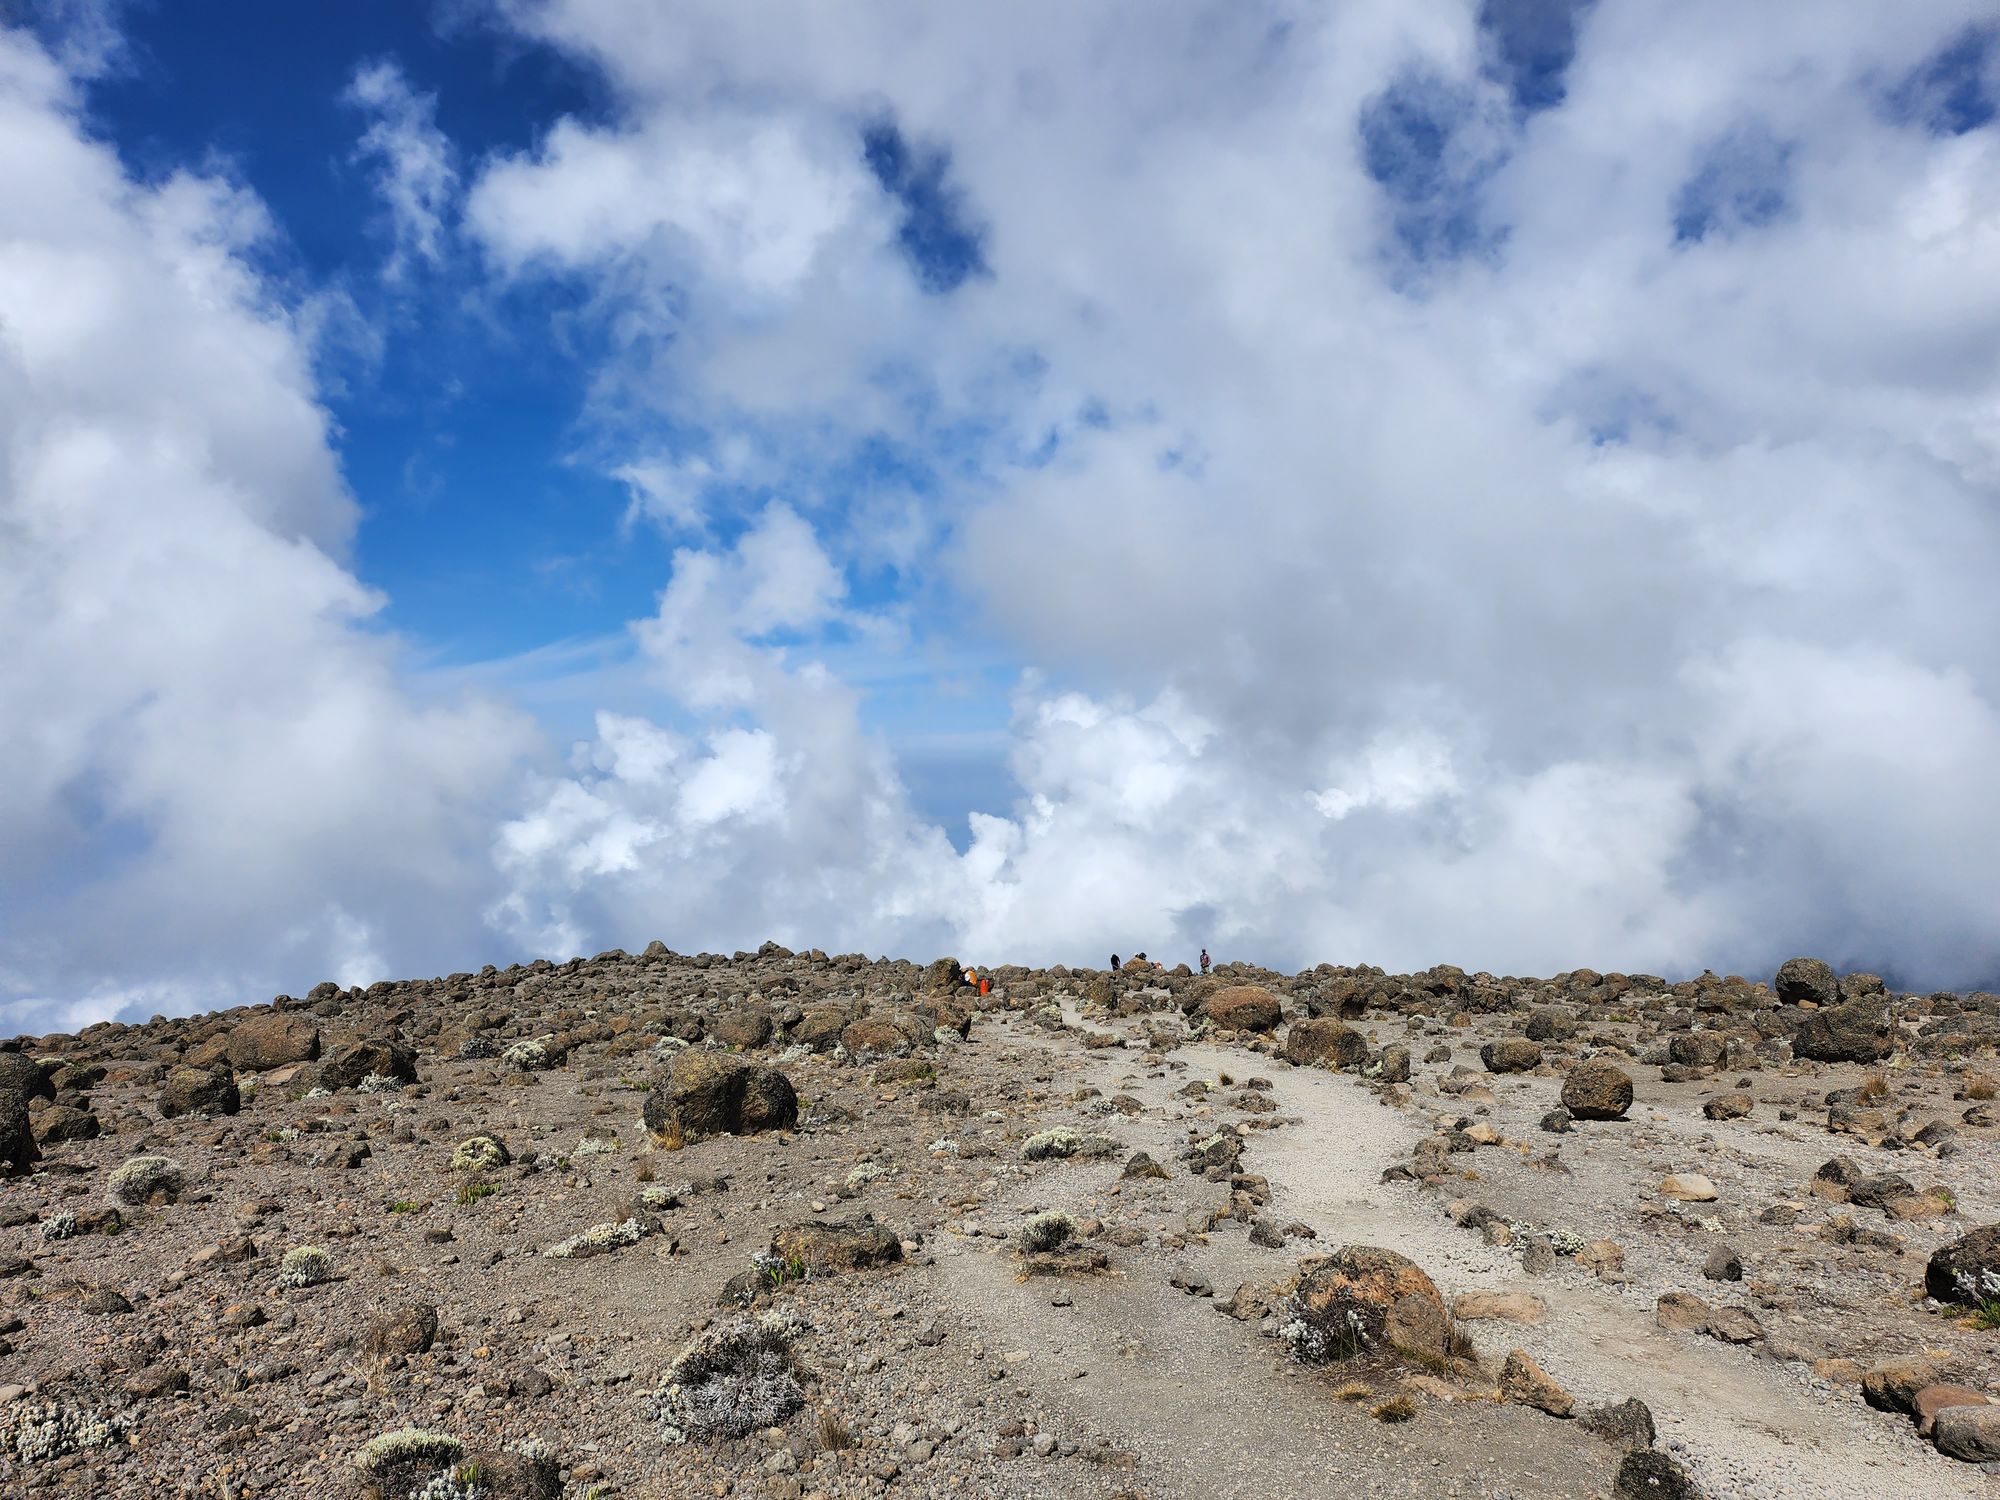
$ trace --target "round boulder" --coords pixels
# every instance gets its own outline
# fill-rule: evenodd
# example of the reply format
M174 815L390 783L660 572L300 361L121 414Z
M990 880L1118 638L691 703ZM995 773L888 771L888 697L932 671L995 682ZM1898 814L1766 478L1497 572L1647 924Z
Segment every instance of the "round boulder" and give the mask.
M1367 1058L1367 1042L1360 1033L1336 1019L1329 1018L1299 1019L1292 1023L1285 1038L1283 1054L1288 1061L1301 1066L1319 1065L1335 1071L1359 1066Z
M157 1101L157 1107L163 1118L173 1118L190 1115L233 1115L240 1109L240 1096L233 1074L226 1068L213 1070L178 1064L169 1071Z
M1406 1354L1426 1360L1447 1358L1451 1351L1452 1317L1434 1283L1416 1264L1393 1250L1351 1244L1309 1270L1300 1281L1294 1299L1297 1315L1318 1338L1302 1344L1324 1359L1344 1359L1369 1350Z
M1823 1006L1834 1004L1838 998L1838 983L1833 969L1823 961L1808 957L1795 957L1784 962L1776 973L1774 987L1779 1003L1795 1005L1805 1003Z
M1485 1044L1481 1049L1481 1059L1487 1070L1494 1073L1512 1073L1529 1071L1540 1065L1543 1056L1541 1047L1537 1042L1524 1038L1505 1038Z
M797 1118L797 1095L788 1078L777 1069L748 1063L733 1055L704 1048L691 1048L679 1054L647 1095L643 1116L644 1125L660 1144L670 1148L725 1134L747 1134L794 1125Z
M1573 1118L1585 1120L1615 1120L1624 1118L1633 1100L1633 1081L1621 1068L1605 1059L1592 1059L1573 1069L1565 1081L1561 1094L1561 1103Z
M1261 986L1243 985L1229 987L1210 994L1200 1003L1199 1012L1220 1029L1265 1032L1275 1029L1281 1018L1281 1007L1277 998Z

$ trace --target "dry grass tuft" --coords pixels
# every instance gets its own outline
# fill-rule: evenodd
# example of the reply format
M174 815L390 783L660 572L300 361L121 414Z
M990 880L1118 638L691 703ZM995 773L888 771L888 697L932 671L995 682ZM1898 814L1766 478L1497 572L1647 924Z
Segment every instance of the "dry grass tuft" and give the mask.
M1417 1413L1417 1407L1411 1399L1405 1396L1395 1396L1371 1409L1371 1415L1379 1421L1392 1424L1411 1420Z
M820 1448L825 1451L843 1451L854 1447L853 1434L844 1419L830 1408L819 1407L816 1416L816 1433Z
M1373 1395L1372 1388L1364 1383L1356 1381L1342 1385L1334 1393L1336 1399L1345 1402L1359 1402L1367 1399Z

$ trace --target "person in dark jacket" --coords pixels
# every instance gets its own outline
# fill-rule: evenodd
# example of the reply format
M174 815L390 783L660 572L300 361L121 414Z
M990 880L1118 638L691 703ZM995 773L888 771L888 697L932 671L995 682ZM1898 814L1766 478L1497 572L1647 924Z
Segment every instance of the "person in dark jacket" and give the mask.
M1114 953L1111 956L1110 965L1111 971L1115 973L1119 971L1121 966L1118 954Z
M1201 950L1199 961L1201 973L1205 975L1210 972L1211 960L1208 951L1205 947Z

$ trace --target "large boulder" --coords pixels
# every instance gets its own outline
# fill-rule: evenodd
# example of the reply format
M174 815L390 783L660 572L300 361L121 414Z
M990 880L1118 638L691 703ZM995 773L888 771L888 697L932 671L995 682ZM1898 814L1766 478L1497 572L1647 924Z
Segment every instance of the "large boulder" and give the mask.
M1962 1461L1985 1464L2000 1460L2000 1406L1983 1405L1959 1405L1936 1411L1931 1434L1932 1440L1939 1452Z
M1601 1058L1584 1062L1570 1072L1561 1090L1561 1105L1577 1120L1615 1120L1624 1118L1633 1100L1633 1081L1617 1064Z
M1265 1032L1275 1030L1281 1018L1281 1007L1277 998L1261 986L1241 985L1221 989L1207 996L1199 1005L1199 1012L1220 1029Z
M213 1070L182 1064L170 1069L157 1100L157 1107L162 1117L169 1118L191 1115L233 1115L240 1109L240 1095L234 1076L226 1067Z
M907 1055L912 1047L912 1029L901 1025L892 1015L879 1011L869 1013L849 1022L840 1032L840 1043L850 1057L858 1060Z
M1702 1489L1680 1464L1668 1454L1652 1449L1633 1449L1625 1455L1615 1476L1613 1494L1616 1500L1707 1500Z
M1541 1064L1543 1054L1539 1043L1525 1038L1504 1038L1485 1044L1481 1050L1481 1061L1490 1073L1509 1073L1530 1071Z
M1942 1302L1975 1303L2000 1297L2000 1223L1977 1228L1955 1241L1936 1250L1929 1259L1924 1279L1927 1294Z
M1400 1353L1426 1361L1445 1359L1451 1352L1452 1318L1435 1284L1416 1264L1392 1250L1351 1244L1305 1272L1294 1295L1294 1308L1308 1332L1298 1347L1318 1359L1346 1359L1367 1351Z
M1285 1038L1283 1054L1288 1061L1301 1066L1320 1065L1336 1071L1361 1065L1366 1059L1368 1050L1365 1038L1357 1031L1338 1020L1329 1017L1318 1019L1299 1019L1292 1023Z
M378 1038L360 1041L341 1049L320 1065L319 1086L332 1090L355 1087L371 1076L389 1078L404 1083L417 1082L414 1051L400 1042Z
M259 1072L316 1059L319 1055L321 1039L318 1025L309 1014L293 1011L265 1011L254 1015L237 1024L228 1034L225 1055L230 1066L240 1072Z
M741 1135L791 1127L797 1121L797 1095L789 1079L776 1068L749 1063L730 1053L693 1047L679 1054L648 1094L643 1113L644 1125L659 1143L670 1148L725 1134Z
M41 1065L18 1051L0 1051L0 1093L17 1093L26 1098L39 1097L53 1100L55 1091L47 1072Z
M774 1028L769 1012L762 1008L751 1006L730 1011L717 1018L711 1032L714 1039L723 1046L747 1050L763 1046L769 1039Z
M1793 1036L1793 1050L1796 1057L1825 1062L1872 1062L1887 1056L1894 1048L1886 1007L1878 999L1862 999L1804 1014Z
M854 1013L849 1007L839 1004L822 1004L806 1008L801 1018L791 1032L791 1040L821 1052L829 1051L840 1042L842 1032L854 1018Z
M34 1119L35 1134L42 1144L58 1144L95 1139L101 1132L101 1122L96 1114L76 1106L60 1104L46 1107Z
M1832 967L1820 960L1807 957L1795 957L1784 962L1776 973L1774 987L1779 1003L1795 1005L1805 1003L1821 1006L1836 1004L1839 994L1838 984Z

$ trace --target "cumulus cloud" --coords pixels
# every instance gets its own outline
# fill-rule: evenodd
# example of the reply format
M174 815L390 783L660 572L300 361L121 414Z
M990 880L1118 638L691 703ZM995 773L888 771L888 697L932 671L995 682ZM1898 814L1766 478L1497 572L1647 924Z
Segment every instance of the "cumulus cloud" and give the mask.
M391 280L401 279L414 261L436 264L444 254L448 215L459 183L455 149L436 121L436 96L415 92L397 62L381 58L358 68L342 99L369 121L357 144L354 159L371 165L374 184L387 210L393 248L384 273Z
M331 446L301 319L257 272L272 226L259 199L226 179L182 173L142 183L83 128L71 78L21 33L0 35L0 334L0 697L7 723L0 750L0 997L19 1019L237 1003L326 978L381 978L387 966L447 963L478 936L476 890L490 887L490 802L530 741L515 714L486 704L423 700L405 688L395 641L370 623L381 602L346 565L358 513Z
M586 272L627 341L603 379L657 390L661 338L700 318L658 408L685 432L811 432L794 468L882 436L936 456L948 473L927 514L988 628L1033 666L1015 710L1011 815L973 819L970 845L910 909L990 957L1209 940L1272 959L1756 968L1803 947L1932 983L1992 978L2000 943L1973 907L1993 882L1992 797L1964 779L2000 728L1995 305L1987 282L2000 217L1976 3L1787 15L1719 4L1010 7L1003 12L682 6L670 22L621 0L506 0L511 24L600 66L623 113L615 127L562 126L538 155L499 163L474 190L480 234L511 273ZM977 233L977 278L925 281L893 174L855 178L883 118L924 149ZM727 182L728 224L783 223L779 277L721 241L686 183ZM772 170L772 141L809 141L829 178L851 163L838 194ZM692 101L731 120L690 173L671 157ZM661 841L633 859L658 879L682 856ZM853 546L839 516L813 516L825 546ZM810 745L768 724L776 765ZM624 788L598 748L587 787ZM809 842L810 819L789 803L777 823ZM925 832L898 810L891 847Z

